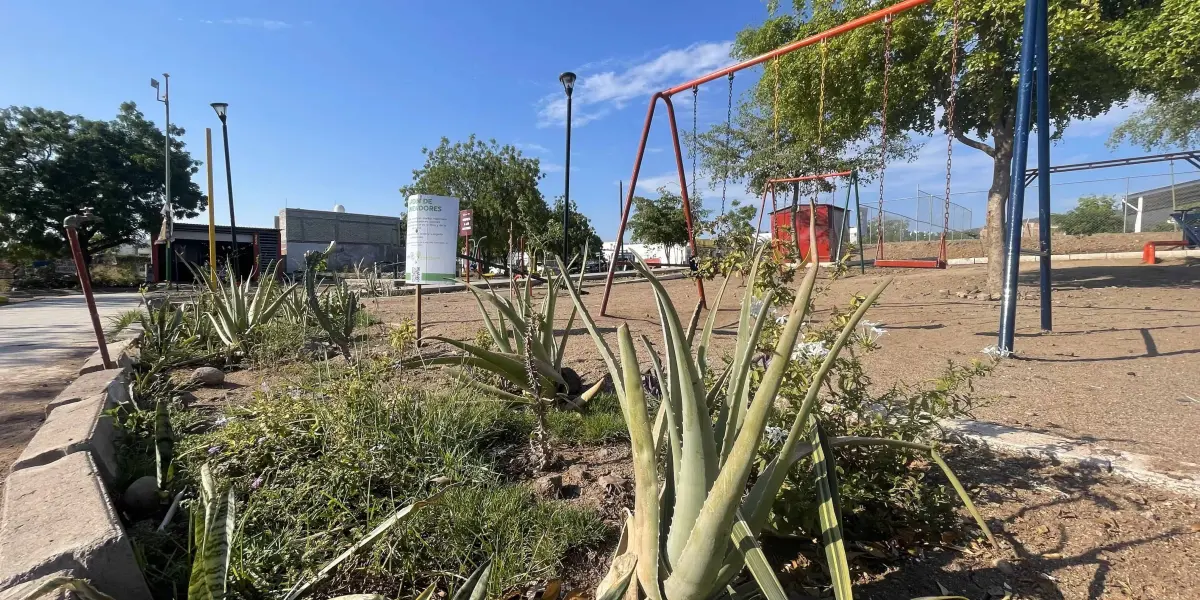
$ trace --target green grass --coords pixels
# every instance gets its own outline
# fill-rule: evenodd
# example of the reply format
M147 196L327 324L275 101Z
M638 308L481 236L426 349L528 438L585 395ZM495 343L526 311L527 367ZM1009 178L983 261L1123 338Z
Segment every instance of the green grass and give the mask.
M587 404L582 411L552 411L547 414L547 425L555 441L562 443L591 444L599 444L628 439L628 431L622 415L617 397L613 394L600 394Z
M366 363L354 366L313 368L298 386L258 393L246 406L228 409L225 424L181 440L176 449L183 480L196 479L201 465L209 461L221 485L233 485L238 499L238 531L231 548L231 586L245 596L278 596L299 579L306 578L398 508L429 495L437 486L430 480L444 476L459 484L437 504L420 510L416 517L390 532L369 553L342 566L330 580L316 589L313 598L347 593L377 593L396 598L436 579L443 589L485 559L494 559L491 592L557 574L568 549L598 542L606 531L596 514L535 498L526 486L507 483L498 472L495 455L497 445L527 444L530 423L520 412L498 402L479 402L463 395L422 393L399 386L386 363ZM140 536L133 534L147 556L168 557L174 552L152 536ZM169 564L155 564L147 571L169 577L180 572ZM157 581L155 590L170 590L165 581Z

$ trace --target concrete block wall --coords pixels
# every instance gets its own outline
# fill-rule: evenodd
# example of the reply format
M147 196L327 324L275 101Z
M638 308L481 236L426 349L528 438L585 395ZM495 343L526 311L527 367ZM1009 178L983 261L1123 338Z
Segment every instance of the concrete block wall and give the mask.
M0 600L22 597L57 575L88 579L97 589L119 600L153 600L119 516L109 489L119 475L114 446L118 432L105 410L129 399L128 386L134 343L110 345L110 358L120 366L114 369L87 370L49 403L47 418L12 467L5 486L3 506L0 510ZM88 362L100 364L98 351Z
M356 264L361 260L368 262L402 260L404 251L402 241L405 234L400 227L402 221L399 217L288 208L280 211L276 221L281 232L283 250L287 255L286 270L291 271L303 269L303 252L314 250L324 250L332 240L338 242L337 253L327 261L331 269L337 270Z

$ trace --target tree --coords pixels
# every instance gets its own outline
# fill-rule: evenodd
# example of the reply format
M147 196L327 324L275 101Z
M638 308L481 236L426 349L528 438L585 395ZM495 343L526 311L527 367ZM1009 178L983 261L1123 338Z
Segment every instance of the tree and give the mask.
M668 260L672 249L688 244L687 222L682 207L682 199L680 195L672 193L666 187L658 189L659 197L654 199L637 196L633 197L634 213L630 218L629 223L632 241L652 245L662 245L667 252ZM699 217L693 223L699 228Z
M411 184L401 187L400 192L405 198L414 194L429 194L451 196L460 198L460 208L474 210L474 238L483 240L481 248L485 259L493 260L507 254L510 228L515 239L524 236L532 240L542 231L549 217L549 210L538 186L542 173L538 159L524 157L521 152L511 145L500 146L494 139L484 143L472 135L464 142L452 143L445 137L435 149L421 148L426 160L422 168L413 170Z
M588 256L584 259L590 259L602 254L602 242L592 226L588 217L578 210L578 205L572 200L568 224L571 257L562 257L565 263L584 253L586 244ZM549 210L549 214L542 227L538 228L541 233L532 238L533 249L558 256L562 251L562 212L563 200L561 196L555 199L553 208Z
M1049 5L1052 136L1058 137L1071 120L1095 117L1138 93L1156 96L1195 90L1200 79L1200 46L1194 39L1200 27L1200 4L1190 0L1062 0ZM759 107L771 107L778 93L779 121L797 143L820 149L822 156L838 156L879 135L883 85L884 25L871 25L829 40L826 47L794 52L767 66L769 75L759 79L752 100ZM998 292L1003 260L1002 218L1009 189L1015 127L1015 94L1025 0L994 0L959 2L959 86L951 132L957 141L992 158L993 169L987 209L988 286ZM893 20L887 130L927 135L946 130L952 0L941 0L909 11ZM874 0L795 0L793 14L777 14L772 2L765 24L738 33L733 52L736 58L746 58L853 19L880 7ZM825 114L815 114L823 93Z
M138 111L135 103L126 102L113 121L96 121L43 108L15 107L0 110L0 250L8 255L28 257L62 256L69 252L62 220L89 207L102 220L79 229L80 244L85 256L117 245L139 241L161 228L164 193L164 134ZM205 198L191 178L201 163L192 159L181 139L185 131L172 125L172 203L174 218L195 217Z
M1126 139L1148 151L1157 148L1181 148L1188 149L1200 146L1200 94L1168 96L1157 99L1114 129L1108 142L1109 148L1114 148Z
M1063 233L1074 235L1090 235L1098 233L1118 233L1124 230L1124 219L1122 213L1117 209L1118 203L1117 199L1111 196L1086 195L1079 198L1075 208L1061 215L1057 215L1053 221Z

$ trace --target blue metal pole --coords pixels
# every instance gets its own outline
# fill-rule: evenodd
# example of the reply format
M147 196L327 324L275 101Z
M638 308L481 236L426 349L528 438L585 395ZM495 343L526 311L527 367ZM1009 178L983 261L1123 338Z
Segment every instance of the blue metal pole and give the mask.
M1037 105L1039 209L1040 267L1040 310L1041 330L1052 331L1051 285L1050 170L1049 82L1048 63L1048 0L1038 0L1037 33L1037 66L1036 95Z
M1025 188L1023 184L1025 176L1030 128L1030 114L1033 86L1034 52L1037 34L1036 27L1040 0L1026 0L1019 70L1015 129L1005 236L1005 255L998 348L1002 354L1012 353L1015 330L1017 287L1021 241L1021 225Z

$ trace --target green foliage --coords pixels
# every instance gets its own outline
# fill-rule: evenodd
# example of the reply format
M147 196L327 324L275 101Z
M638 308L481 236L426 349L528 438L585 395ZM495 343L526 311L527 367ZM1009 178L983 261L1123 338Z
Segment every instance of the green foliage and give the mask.
M1117 148L1125 140L1146 150L1178 148L1186 149L1200 146L1200 93L1193 93L1189 95L1171 95L1156 99L1148 106L1132 116L1114 129L1107 143L1110 148Z
M462 355L449 355L432 358L416 357L406 362L406 366L439 366L444 365L470 368L502 379L509 388L525 396L492 386L476 377L465 377L461 380L469 386L508 401L539 404L555 398L571 403L575 402L563 371L563 362L577 312L573 307L560 337L554 337L559 291L572 285L564 270L549 272L544 297L539 308L535 309L531 286L514 286L511 300L490 287L486 294L468 285L468 290L476 299L489 341L486 347L441 336L431 336L425 339L443 342L461 351ZM595 386L581 395L585 402L600 389ZM488 311L488 304L495 313L495 317ZM582 272L577 285L582 283Z
M587 216L580 211L577 203L572 201L568 224L568 232L571 248L569 248L574 262L580 255L588 259L598 256L603 243L592 226ZM562 197L557 197L547 220L541 228L529 234L529 242L533 248L557 254L562 252Z
M220 492L207 464L201 467L200 497L198 509L191 511L193 549L193 559L187 592L189 600L224 600L227 592L231 539L234 535L236 521L235 514L236 502L233 489Z
M654 199L637 196L633 198L634 212L629 221L630 232L632 241L646 244L661 245L669 249L686 245L688 241L686 218L682 208L682 198L664 187L658 189L659 197ZM701 212L697 210L698 199L691 198L694 222L698 227L701 220Z
M412 171L412 184L401 187L400 192L405 198L414 194L430 194L454 196L460 199L460 209L472 209L474 213L474 237L480 241L484 258L491 259L504 256L508 252L509 230L511 225L514 239L524 236L530 240L537 240L552 216L538 187L542 174L539 159L526 157L512 145L501 146L494 140L485 143L472 135L464 142L451 143L444 137L436 148L421 148L426 161L421 168Z
M1052 221L1064 233L1072 235L1089 235L1099 233L1119 233L1123 231L1124 223L1122 212L1118 209L1119 201L1111 196L1087 195L1079 198L1075 208L1059 216Z
M335 283L325 291L322 298L317 295L317 276L319 264L336 250L336 242L331 242L325 251L313 251L305 253L305 268L303 278L309 313L313 315L321 328L325 331L347 360L352 358L350 346L353 330L358 323L358 313L360 306L358 294L350 290L342 279L337 279Z
M619 400L612 394L600 394L576 411L550 411L546 416L549 431L554 440L563 444L582 444L587 445L608 443L628 439L628 430L621 411Z
M173 303L170 294L154 300L143 295L143 304L150 307L138 316L144 333L139 345L140 352L139 361L142 369L150 373L158 373L190 363L205 360L207 353L203 345L199 314L190 314ZM126 317L122 317L121 321L114 324L114 329L123 323Z
M391 348L402 356L415 347L417 337L416 332L415 324L413 320L406 317L396 326L390 329L388 336L388 341Z
M219 275L215 278L206 270L193 268L193 273L199 275L207 282L208 292L207 297L211 304L205 315L217 336L225 345L227 349L246 351L257 330L272 319L286 297L297 285L293 284L279 292L276 291L276 280L271 277L260 278L259 284L251 291L251 279L247 278L239 284L234 278L233 269L227 269L228 281L221 281Z
M402 590L437 582L442 590L489 557L493 559L492 592L557 573L568 549L599 541L604 527L593 513L536 499L527 488L502 483L496 462L498 446L524 442L529 435L528 422L501 404L464 397L420 392L397 386L389 362L360 361L280 388L257 393L245 406L228 408L221 425L180 440L181 477L195 477L200 464L208 462L219 487L230 486L242 499L237 537L233 540L230 587L239 590L250 584L262 595L280 595L315 572L403 506L428 496L435 480L456 482L435 505L423 509L376 540L370 551L345 562L312 592L317 598L362 591L366 582L370 590L393 598Z
M708 226L708 231L713 237L714 242L712 251L698 259L700 274L708 280L718 276L728 277L735 274L743 278L748 274L748 266L752 263L755 250L759 242L754 222L758 210L751 204L743 205L735 199L726 213L715 218Z
M123 103L114 121L99 121L47 109L15 106L0 110L0 253L34 258L63 256L69 253L62 221L69 215L81 213L87 206L102 220L79 229L80 242L85 255L123 243L144 239L160 227L164 190L164 133L144 117L133 102ZM185 149L183 128L172 126L172 203L175 218L196 217L204 198L191 178L200 166Z

